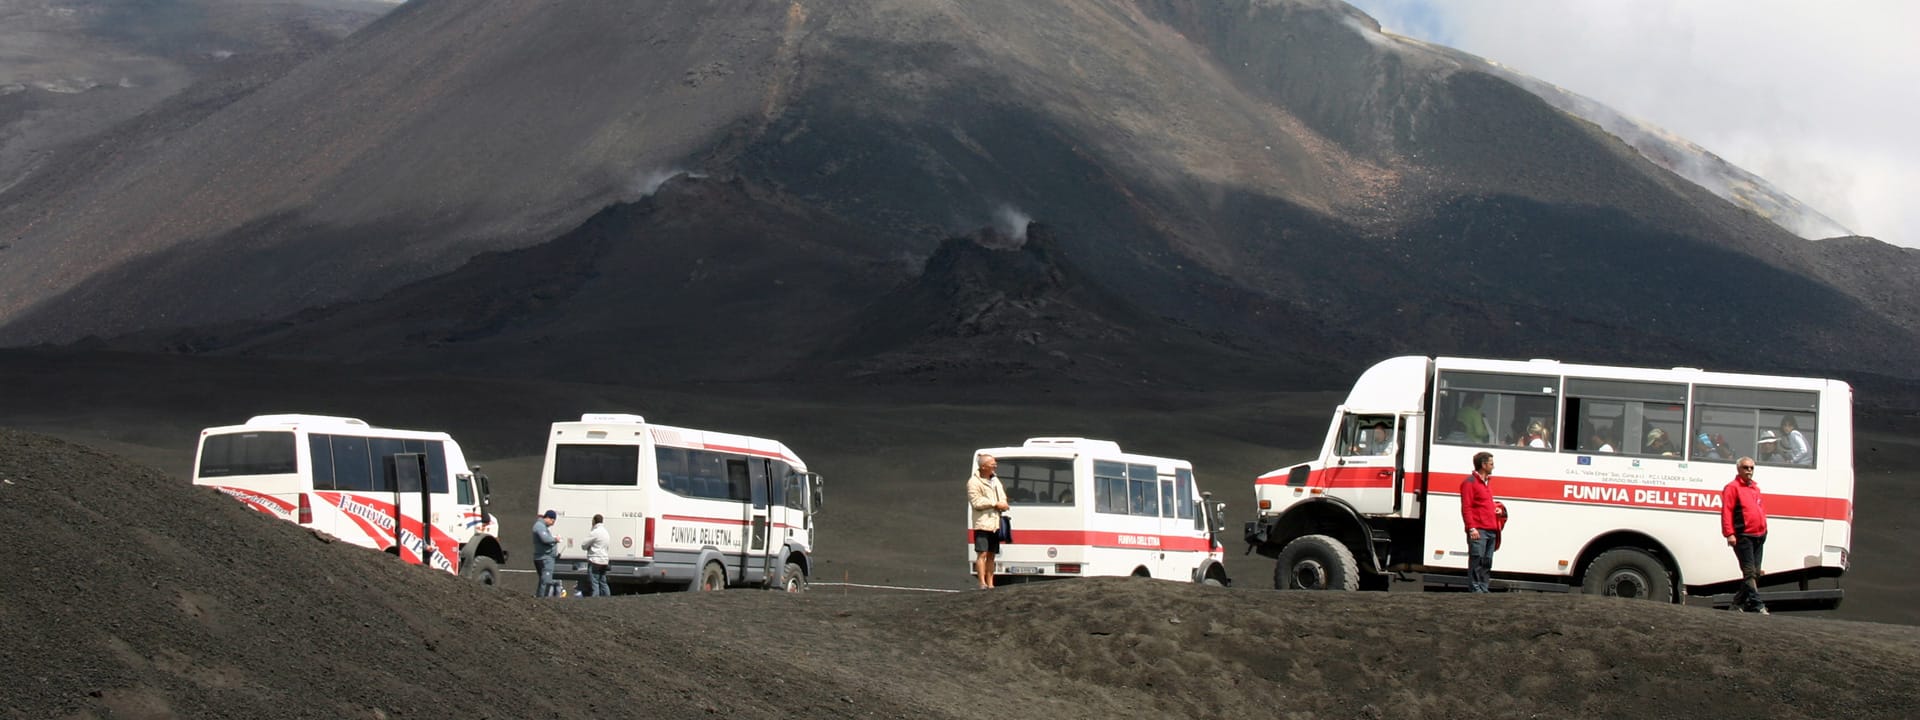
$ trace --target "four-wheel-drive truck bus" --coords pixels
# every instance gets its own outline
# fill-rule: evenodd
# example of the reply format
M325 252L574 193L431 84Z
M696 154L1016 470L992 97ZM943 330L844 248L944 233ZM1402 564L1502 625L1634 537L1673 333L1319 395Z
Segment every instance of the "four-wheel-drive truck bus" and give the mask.
M192 483L214 488L261 512L322 532L346 542L394 554L409 563L423 563L492 585L508 555L496 537L495 519L490 513L488 479L474 467L470 472L460 445L446 433L378 428L358 419L316 415L282 414L251 417L245 424L207 428L200 433Z
M995 560L995 583L1096 576L1139 576L1217 585L1229 583L1223 563L1224 549L1218 536L1224 503L1210 503L1208 495L1200 491L1189 461L1124 453L1116 442L1072 437L1029 438L1020 446L976 450L969 470L977 468L980 455L992 455L998 463L996 473L1006 490L1014 542L1002 544ZM967 531L967 559L970 575L976 574L971 530Z
M797 592L805 589L812 570L814 518L822 503L823 480L785 445L776 440L646 423L640 415L588 412L578 420L553 423L541 477L539 508L557 511L552 531L561 545L555 579L582 581L589 576L586 554L579 546L590 532L594 515L602 515L610 538L608 584L614 591L718 590L733 586L756 586Z
M1844 381L1704 371L1441 357L1398 357L1366 369L1335 414L1315 460L1269 472L1256 480L1257 519L1245 527L1250 549L1276 559L1276 588L1386 589L1392 578L1418 576L1428 590L1463 586L1468 557L1459 491L1477 452L1492 452L1496 462L1490 490L1509 512L1492 568L1495 588L1573 591L1674 602L1705 595L1724 607L1743 575L1721 531L1721 493L1741 456L1754 457L1769 520L1761 586L1768 606L1801 609L1837 607L1841 596L1838 579L1849 565L1854 484L1851 389Z

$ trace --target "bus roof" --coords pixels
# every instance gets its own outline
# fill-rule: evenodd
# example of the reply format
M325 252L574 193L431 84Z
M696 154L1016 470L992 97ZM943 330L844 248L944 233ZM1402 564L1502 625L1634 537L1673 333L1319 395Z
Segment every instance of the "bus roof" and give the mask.
M245 424L209 427L202 430L202 435L225 434L244 432L305 430L311 432L419 439L453 440L448 433L441 431L412 430L375 427L360 419L344 417L308 414L271 414L250 417Z
M626 433L628 437L650 436L656 445L727 452L746 452L752 454L772 454L788 461L801 471L806 472L805 463L789 448L779 440L721 432L648 423L639 415L615 413L590 413L582 415L580 421L559 421L552 424L552 431L556 437L572 431L584 432L587 439L603 441L611 439L611 433ZM595 432L605 433L597 438Z
M1510 360L1483 358L1403 356L1384 360L1368 368L1355 382L1344 405L1350 409L1383 412L1419 412L1433 371L1459 371L1552 376L1571 376L1601 379L1744 386L1813 391L1832 389L1852 390L1846 382L1831 379L1718 372L1687 367L1655 368L1568 363L1550 359Z
M1056 458L1072 458L1085 455L1097 458L1167 465L1192 470L1190 461L1180 459L1140 455L1124 452L1116 441L1071 437L1041 437L1028 439L1019 447L984 448L976 451L975 457L981 454L1012 458L1027 457Z

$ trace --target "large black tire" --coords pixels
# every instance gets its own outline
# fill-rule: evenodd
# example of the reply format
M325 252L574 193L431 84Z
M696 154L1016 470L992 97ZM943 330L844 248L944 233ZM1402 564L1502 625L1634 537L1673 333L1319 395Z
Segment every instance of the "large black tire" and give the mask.
M1589 594L1666 602L1677 602L1671 571L1661 562L1645 552L1631 548L1617 548L1602 553L1589 565L1584 577L1583 591Z
M809 583L803 568L799 563L790 562L785 564L780 588L787 592L794 593L805 592Z
M1281 551L1276 562L1275 577L1275 588L1283 590L1325 590L1358 591L1360 572L1354 556L1346 546L1334 538L1323 535L1306 535L1289 542Z
M700 577L693 587L699 591L716 591L725 589L727 584L726 575L723 565L718 562L709 562L703 569Z
M498 586L499 572L497 563L490 557L484 556L476 556L466 561L461 570L461 575L487 586Z

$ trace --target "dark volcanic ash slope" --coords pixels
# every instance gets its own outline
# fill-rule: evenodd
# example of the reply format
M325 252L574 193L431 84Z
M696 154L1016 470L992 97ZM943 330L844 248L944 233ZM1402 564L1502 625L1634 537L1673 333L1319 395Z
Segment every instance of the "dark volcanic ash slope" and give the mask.
M710 336L716 319L742 317L741 307L633 293L534 296L543 308L444 332L475 308L523 308L527 283L504 278L480 253L553 244L518 259L557 258L587 237L621 238L636 251L604 269L568 258L566 274L629 274L655 288L679 282L651 272L701 258L648 252L711 245L707 263L768 270L761 287L783 282L788 259L812 256L786 288L765 294L753 327L797 329L798 344L775 352L844 368L861 362L830 355L859 322L942 277L925 263L946 239L1027 217L1051 227L1053 256L1071 262L1085 291L1061 302L1119 296L1149 335L1187 334L1202 356L1257 356L1281 366L1305 355L1337 366L1396 352L1461 352L1763 369L1867 370L1910 376L1904 354L1920 337L1920 256L1888 250L1883 274L1847 270L1865 251L1805 241L1649 162L1630 146L1483 69L1479 60L1382 35L1369 18L1340 3L1124 0L710 4L472 3L420 0L392 13L323 57L189 128L144 158L0 214L17 232L0 273L0 341L19 343L235 323L208 334L229 338L270 331L278 348L329 347L337 334L300 338L301 309L380 299L361 315L388 326L361 329L401 355L468 363L484 344L492 363L532 354L542 362L667 352L662 364L713 370L716 358L752 355L764 334ZM646 212L625 209L680 169L738 188L738 203L659 203ZM718 375L754 375L780 363L754 362ZM702 337L684 348L657 338ZM1116 305L1077 309L1099 317Z
M316 536L140 466L36 436L0 429L0 540L34 552L10 554L0 604L0 667L10 679L0 693L8 717L485 717L717 716L742 718L1266 716L1278 708L1303 717L1585 716L1594 715L1905 718L1920 700L1907 670L1920 660L1920 631L1906 627L1747 615L1581 596L1443 596L1412 594L1282 593L1127 579L1072 581L948 595L842 595L820 589L798 596L752 590L544 602L479 586Z
M30 202L72 178L94 172L120 155L133 154L266 83L393 8L393 3L376 0L293 0L278 2L248 2L241 0L189 0L161 3L120 0L66 3L49 0L0 0L0 92L0 192L11 202Z

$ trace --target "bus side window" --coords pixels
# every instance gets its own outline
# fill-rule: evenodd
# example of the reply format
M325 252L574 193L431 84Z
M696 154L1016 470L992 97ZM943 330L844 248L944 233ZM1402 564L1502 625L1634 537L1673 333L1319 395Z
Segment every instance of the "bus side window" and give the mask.
M371 491L376 489L367 438L337 435L331 438L332 462L334 468L335 488L342 491Z
M1126 466L1120 463L1103 461L1094 461L1093 466L1094 474L1095 508L1097 512L1116 514L1128 514L1128 482L1126 476Z
M655 446L657 482L660 487L683 496L689 495L687 468L687 451L682 448Z
M331 436L322 434L311 434L309 439L312 473L312 490L336 490Z
M1708 435L1710 444L1715 438L1725 441L1723 454L1752 456L1759 464L1814 466L1819 420L1817 412L1818 395L1812 392L1723 387L1695 386L1695 433Z
M456 492L457 492L456 503L463 505L469 505L474 503L474 495L471 478L463 477L456 484Z
M1442 399L1438 406L1441 417L1434 419L1436 443L1477 446L1491 445L1550 450L1559 436L1557 403L1554 398L1559 394L1560 379L1555 376L1516 375L1460 371L1442 371L1438 380Z
M790 466L781 461L769 461L770 480L768 484L771 494L767 501L769 505L775 507L786 506L786 502L788 487L792 473Z

